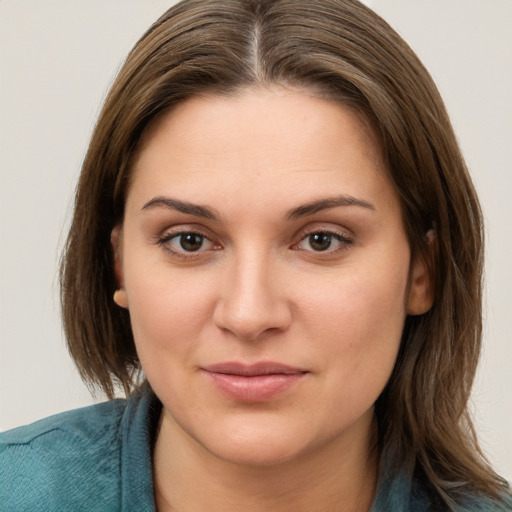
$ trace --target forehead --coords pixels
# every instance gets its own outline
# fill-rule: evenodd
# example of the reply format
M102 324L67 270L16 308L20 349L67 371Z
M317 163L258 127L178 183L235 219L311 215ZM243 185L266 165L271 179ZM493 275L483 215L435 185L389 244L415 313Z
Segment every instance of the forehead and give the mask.
M207 201L222 199L227 194L234 194L251 202L257 194L269 200L273 197L282 202L287 196L306 201L315 195L332 195L333 191L346 194L373 194L390 186L377 138L370 125L362 116L349 107L317 97L304 91L275 88L271 89L247 89L231 96L208 95L190 98L162 116L145 134L133 163L133 176L128 198L136 196L138 203L152 194L183 194L189 201L200 195Z

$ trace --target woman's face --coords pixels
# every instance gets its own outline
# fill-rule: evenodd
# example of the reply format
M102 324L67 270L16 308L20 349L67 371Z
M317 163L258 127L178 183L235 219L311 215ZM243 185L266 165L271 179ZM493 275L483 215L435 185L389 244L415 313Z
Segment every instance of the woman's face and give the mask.
M270 90L249 89L232 97L207 96L187 100L165 116L146 134L136 160L123 223L113 231L117 275L122 289L117 301L129 309L136 346L145 374L164 407L163 423L176 435L223 459L246 464L275 464L326 449L348 450L363 438L367 440L373 417L373 405L384 387L395 364L406 314L418 314L429 308L427 277L422 262L410 263L410 250L402 221L399 200L387 176L378 146L369 127L349 108L302 93L277 88Z

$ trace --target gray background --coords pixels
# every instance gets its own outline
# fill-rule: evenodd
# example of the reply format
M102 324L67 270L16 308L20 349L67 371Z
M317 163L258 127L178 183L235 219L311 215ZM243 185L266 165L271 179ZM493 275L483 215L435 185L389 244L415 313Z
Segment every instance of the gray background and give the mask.
M57 261L69 218L72 195L87 142L104 95L129 49L142 33L172 2L160 0L0 0L0 279L1 283L0 308L0 429L5 429L61 411L94 402L80 381L65 348L59 321L56 278ZM512 313L512 201L509 196L512 184L512 6L511 0L375 0L367 2L404 36L428 67L442 92L481 199L487 223L487 261L485 349L473 396L475 417L484 450L502 475L512 480L512 340L509 323Z

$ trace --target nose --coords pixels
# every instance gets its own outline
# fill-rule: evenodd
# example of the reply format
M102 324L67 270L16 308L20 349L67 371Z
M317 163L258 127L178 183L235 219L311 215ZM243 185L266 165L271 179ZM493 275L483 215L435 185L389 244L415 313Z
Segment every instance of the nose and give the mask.
M247 340L255 340L262 337L266 334L286 331L292 322L292 311L290 301L286 299L284 283L278 268L262 256L254 253L234 262L226 271L214 312L214 321L217 327L224 331L228 331L240 339Z

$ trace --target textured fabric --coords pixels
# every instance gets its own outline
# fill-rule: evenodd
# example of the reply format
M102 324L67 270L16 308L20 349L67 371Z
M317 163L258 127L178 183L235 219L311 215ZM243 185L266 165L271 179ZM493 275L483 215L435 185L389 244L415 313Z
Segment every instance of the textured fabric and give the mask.
M147 393L126 401L116 400L56 415L29 425L0 434L0 511L5 512L57 512L91 512L130 511L155 512L151 471L151 443L152 425L150 420L158 403L151 394Z
M116 400L60 414L1 434L0 449L0 510L4 512L88 511L103 512L118 511L155 512L151 465L152 438L161 406L152 392L145 392L125 400ZM371 512L439 512L440 508L433 506L423 485L401 474L395 475L386 470L385 456L380 467L380 478ZM512 501L501 504L469 499L459 512L498 512L512 511Z

